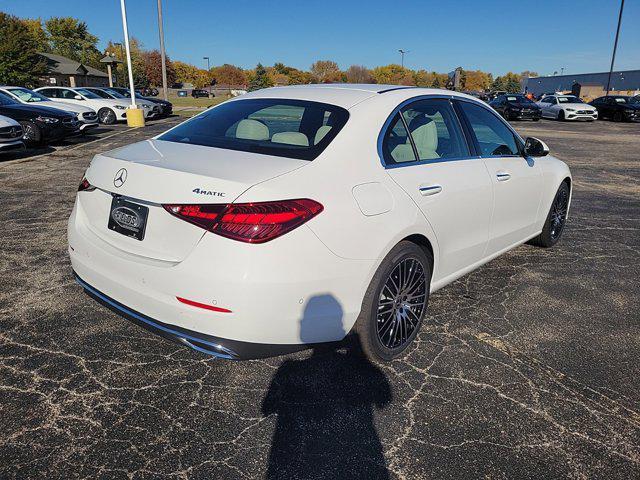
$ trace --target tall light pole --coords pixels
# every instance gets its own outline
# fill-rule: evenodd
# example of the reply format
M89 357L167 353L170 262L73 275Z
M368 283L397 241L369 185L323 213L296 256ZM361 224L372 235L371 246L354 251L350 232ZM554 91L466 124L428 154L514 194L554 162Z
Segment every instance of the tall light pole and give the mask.
M209 75L210 69L210 58L207 56L202 58L202 59L207 61L207 72ZM209 80L209 89L208 87L209 93L209 97L211 94L211 83Z
M135 92L131 60L130 47L128 31L127 21L125 0L121 0L121 8L123 28L127 65L128 71L129 83L131 98L131 104L132 108L136 109L135 96Z
M610 89L611 77L614 66L615 57L617 48L618 41L621 25L622 13L623 15L624 0L621 0L617 29L614 44L609 74L608 77L606 92L606 96L608 96Z
M143 111L137 108L132 68L129 38L127 22L125 0L121 0L121 8L123 27L124 39L126 52L129 83L131 98L131 106L127 109L127 113L126 117L128 126L133 127L140 127L145 125Z
M401 55L401 65L404 69L404 55L410 52L411 51L402 50L404 49L400 49L398 50Z
M163 96L166 101L168 98L167 84L166 63L166 58L164 42L163 24L162 9L162 0L157 0L158 16L158 20L159 32L160 44L161 60L162 68Z
M566 67L561 67L561 71L560 75L563 75L565 68Z

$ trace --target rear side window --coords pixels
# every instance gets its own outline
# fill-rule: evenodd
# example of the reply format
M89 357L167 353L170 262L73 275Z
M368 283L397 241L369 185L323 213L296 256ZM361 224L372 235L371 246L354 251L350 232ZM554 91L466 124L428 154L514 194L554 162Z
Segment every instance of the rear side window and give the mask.
M455 113L449 101L441 99L425 99L411 104L402 110L402 114L407 125L418 154L418 160L424 160L454 158L459 158L469 156L469 152Z
M159 137L160 140L199 145L308 160L313 160L326 148L345 124L349 115L346 109L332 105L309 101L278 99L250 99L226 102L188 121Z
M418 161L466 157L470 154L454 111L449 101L442 99L426 99L414 102L405 107L397 114L393 118L384 134L382 145L382 154L387 165Z
M512 156L519 155L519 147L516 138L510 129L504 124L502 120L493 113L484 107L467 102L458 102L468 120L479 145L481 156Z

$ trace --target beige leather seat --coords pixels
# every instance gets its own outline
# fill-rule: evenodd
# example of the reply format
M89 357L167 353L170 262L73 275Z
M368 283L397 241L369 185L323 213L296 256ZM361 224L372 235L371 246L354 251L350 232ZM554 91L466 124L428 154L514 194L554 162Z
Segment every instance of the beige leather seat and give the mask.
M293 145L304 146L309 146L309 141L306 135L300 132L281 132L273 135L271 139L272 143L277 143Z
M438 143L438 134L435 121L427 119L427 123L423 124L410 131L417 149L420 160L440 158L439 154L437 153Z
M264 141L262 140L269 140L270 135L268 127L263 123L257 120L249 119L243 119L238 124L236 131L236 138L243 139Z
M328 125L325 125L320 127L317 131L315 135L314 141L314 145L317 145L326 135L330 131L332 127Z
M440 158L437 152L438 142L438 134L435 121L425 116L421 116L412 120L409 126L411 131L411 135L414 141L419 156L419 160L424 160ZM409 138L407 138L406 143L398 145L391 151L391 155L394 160L399 163L415 161L415 155Z

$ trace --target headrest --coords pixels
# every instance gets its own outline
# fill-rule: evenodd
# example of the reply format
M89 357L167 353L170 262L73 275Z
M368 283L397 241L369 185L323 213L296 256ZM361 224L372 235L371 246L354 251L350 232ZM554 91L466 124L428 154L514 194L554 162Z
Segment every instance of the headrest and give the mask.
M238 124L236 131L236 138L254 140L269 140L269 129L265 124L259 121L251 119L243 119Z
M326 135L332 128L332 127L328 125L324 125L319 128L316 133L314 140L314 145L317 145Z
M277 143L293 145L305 146L309 146L309 142L307 137L305 134L298 132L281 132L273 135L271 139L272 143Z

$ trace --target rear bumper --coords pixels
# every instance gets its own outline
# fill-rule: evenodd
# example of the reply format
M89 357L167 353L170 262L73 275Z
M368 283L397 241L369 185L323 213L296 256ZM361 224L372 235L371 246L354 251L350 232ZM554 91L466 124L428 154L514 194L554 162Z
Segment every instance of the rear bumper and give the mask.
M68 224L69 253L73 270L82 280L84 289L105 301L96 292L121 306L119 313L132 312L162 326L182 333L170 333L183 344L194 343L186 335L223 346L233 352L232 358L252 358L289 352L309 344L339 341L350 331L358 315L375 261L347 260L335 255L304 225L276 240L260 245L244 244L206 232L185 258L179 261L156 260L124 251L108 242L88 224L81 204L76 203ZM227 309L231 312L214 311L180 302L178 297L202 304ZM188 224L185 228L199 228Z
M151 318L124 305L104 294L83 280L74 272L75 277L77 282L89 296L121 316L154 333L179 344L187 346L197 351L220 358L236 360L263 358L292 353L307 348L304 344L284 345L262 344L230 340L204 334L161 322Z

